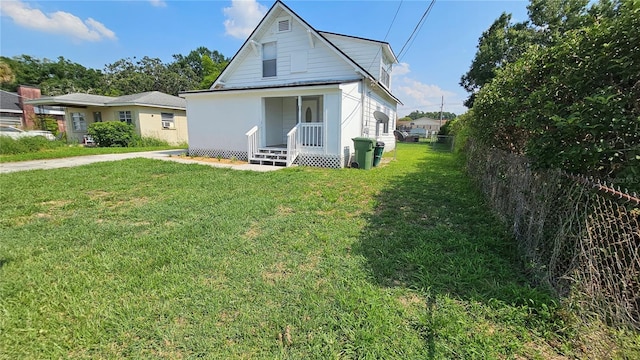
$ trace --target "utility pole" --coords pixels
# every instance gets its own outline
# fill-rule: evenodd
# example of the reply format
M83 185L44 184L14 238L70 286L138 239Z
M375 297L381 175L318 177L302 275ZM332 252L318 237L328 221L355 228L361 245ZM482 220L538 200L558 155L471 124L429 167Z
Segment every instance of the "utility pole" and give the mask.
M444 97L442 96L441 104L440 115L439 123L440 127L442 127L443 113Z

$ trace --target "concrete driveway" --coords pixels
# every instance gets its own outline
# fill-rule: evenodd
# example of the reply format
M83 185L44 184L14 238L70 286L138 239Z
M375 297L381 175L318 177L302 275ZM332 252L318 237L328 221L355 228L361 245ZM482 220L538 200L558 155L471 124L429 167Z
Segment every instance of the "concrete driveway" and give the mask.
M139 152L115 154L91 155L65 158L16 162L0 163L0 174L20 171L33 170L41 170L62 168L80 166L99 162L116 161L135 158L146 158L190 164L196 163L213 167L226 168L237 170L245 170L262 172L283 169L283 167L248 164L223 164L185 159L178 156L184 154L186 150L160 150L162 151Z

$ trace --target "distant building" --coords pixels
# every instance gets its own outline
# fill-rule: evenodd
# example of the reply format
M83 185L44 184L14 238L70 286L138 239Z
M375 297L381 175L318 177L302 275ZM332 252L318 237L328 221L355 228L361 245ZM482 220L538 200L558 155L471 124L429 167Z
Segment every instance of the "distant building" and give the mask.
M65 113L63 108L58 106L35 106L25 103L25 101L41 98L40 88L19 85L17 93L0 90L0 125L12 126L18 128L28 129L35 128L36 125L34 121L37 116L48 116L56 119L59 127L59 131L65 132Z
M423 129L424 133L423 135L428 132L430 134L439 132L441 126L445 124L447 120L438 120L424 117L409 121L398 121L397 126L397 130L405 131L414 134L422 133L422 131L413 129Z

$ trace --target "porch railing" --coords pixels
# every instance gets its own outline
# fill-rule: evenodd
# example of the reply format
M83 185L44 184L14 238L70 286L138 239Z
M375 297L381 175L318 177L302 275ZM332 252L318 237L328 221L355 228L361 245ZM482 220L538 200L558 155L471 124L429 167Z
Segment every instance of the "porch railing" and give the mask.
M259 136L260 138L259 130L259 126L255 126L252 128L245 134L248 138L248 151L247 155L248 159L249 162L255 158L255 155L258 150L259 144Z
M298 135L299 124L291 129L287 134L287 162L286 167L290 166L299 154L300 150L299 148Z
M300 127L299 132L299 142L302 147L311 148L321 148L324 146L323 141L323 123L301 123L297 125Z

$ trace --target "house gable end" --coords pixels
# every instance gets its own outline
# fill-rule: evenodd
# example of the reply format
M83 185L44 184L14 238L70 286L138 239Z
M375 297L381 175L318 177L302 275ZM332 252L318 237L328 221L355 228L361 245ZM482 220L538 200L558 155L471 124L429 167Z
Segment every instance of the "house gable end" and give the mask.
M258 86L296 84L314 81L356 80L364 77L363 71L355 62L282 3L277 1L233 58L228 66L214 83L210 89L235 88L242 88ZM275 51L275 61L268 63L271 57L265 57L267 52ZM275 66L275 73L265 73L264 67ZM268 49L264 49L265 44L270 44Z

